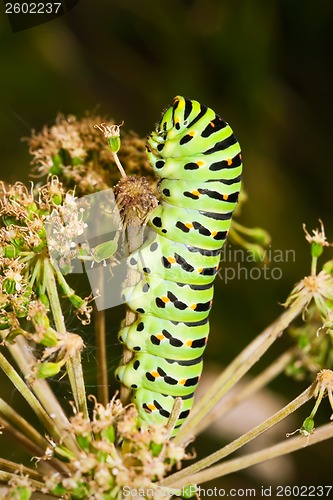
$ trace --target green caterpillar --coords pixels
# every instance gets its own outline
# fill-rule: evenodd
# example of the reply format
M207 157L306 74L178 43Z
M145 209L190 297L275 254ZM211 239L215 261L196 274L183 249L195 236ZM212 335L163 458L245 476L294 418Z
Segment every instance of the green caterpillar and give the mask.
M125 298L129 307L139 315L133 325L120 329L119 338L133 353L133 357L129 363L118 367L116 374L118 380L133 391L133 401L136 405L141 419L146 422L165 424L168 420L176 397L182 397L183 405L174 432L180 427L190 412L194 395L202 370L202 358L209 334L208 316L212 304L214 279L218 269L221 249L227 236L233 211L237 203L241 180L242 164L240 146L229 125L211 109L193 100L177 96L170 107L165 111L155 130L148 138L147 154L154 170L161 179L159 183L160 203L150 216L146 238L143 246L129 257L129 265L141 272L143 277Z

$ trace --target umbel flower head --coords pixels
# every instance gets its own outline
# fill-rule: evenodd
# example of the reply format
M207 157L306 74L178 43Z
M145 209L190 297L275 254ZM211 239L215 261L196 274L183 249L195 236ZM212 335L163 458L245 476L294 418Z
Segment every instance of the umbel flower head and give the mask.
M298 300L304 301L303 318L305 322L302 326L290 328L289 331L292 336L297 339L299 354L292 364L288 366L287 373L298 379L303 379L308 373L313 374L324 368L333 368L333 268L332 261L326 262L318 273L317 269L318 259L322 254L324 247L330 247L331 245L326 238L323 224L320 220L321 230L313 230L311 236L303 226L306 235L306 239L311 245L311 254L312 258L311 269L311 274L303 278L294 288L286 301L285 306L291 306Z
M41 132L37 133L33 131L30 138L25 138L29 145L29 151L33 157L32 162L34 166L33 177L44 177L55 173L67 188L74 188L77 195L88 194L108 188L114 185L118 179L118 174L114 166L114 160L111 150L105 147L105 140L94 124L106 122L108 127L116 126L113 121L104 116L89 114L80 119L73 115L65 116L59 113L53 126L44 126ZM148 161L145 150L145 140L133 132L122 131L122 141L119 159L126 167L127 174L145 174L150 180L151 184L155 184L151 168Z
M95 403L91 420L78 413L71 418L66 434L75 437L77 444L76 452L71 451L60 441L51 440L43 458L39 457L39 462L49 462L55 458L64 464L63 470L45 475L42 491L63 498L70 499L120 500L124 498L124 492L136 490L146 494L144 498L160 498L171 499L172 493L168 489L158 486L157 482L163 479L174 467L179 468L182 460L190 458L186 453L184 445L178 445L170 440L167 429L152 425L148 431L140 429L138 414L133 404L123 407L119 400L115 398L104 407L91 397ZM33 491L33 482L23 476L18 476L19 479L12 483L11 498L20 491L27 495Z
M0 215L1 219L0 238L0 328L7 331L6 342L13 343L19 335L29 341L45 347L40 358L41 365L35 367L39 376L45 377L56 374L75 351L79 352L84 348L81 337L62 331L56 332L50 322L50 297L56 280L71 303L76 307L78 316L85 322L90 321L91 307L86 300L79 297L68 285L60 270L50 257L50 245L56 247L62 264L70 265L71 259L78 256L78 247L70 244L83 231L84 225L81 213L75 209L73 194L66 192L57 178L53 177L35 193L20 183L6 187L2 184L2 197L0 201ZM57 213L57 227L52 238L47 238L47 222L51 216L55 217Z

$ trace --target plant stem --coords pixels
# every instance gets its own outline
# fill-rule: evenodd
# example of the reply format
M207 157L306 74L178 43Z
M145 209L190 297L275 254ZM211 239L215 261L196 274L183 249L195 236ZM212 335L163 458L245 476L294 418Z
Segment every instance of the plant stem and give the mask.
M14 480L18 478L17 473L12 474L12 473L0 471L0 484L4 483L8 484L11 480ZM44 482L37 481L33 479L29 479L30 484L37 490L42 492L45 487L45 486ZM16 465L16 471L17 469L17 463ZM14 498L15 497L8 497L10 498ZM21 497L17 497L15 498L20 498Z
M60 439L60 434L52 419L42 406L41 404L28 387L16 371L4 356L0 352L0 367L11 381L16 388L34 411L49 433L56 439Z
M23 447L30 453L32 457L44 457L47 447L49 447L49 443L45 440L45 445L40 447L40 443L36 443L23 433L18 430L9 422L4 418L0 415L0 424L5 428L6 434L10 435ZM64 474L68 475L69 470L66 464L62 463L53 457L49 457L51 458L47 461L42 461L41 465L45 472L51 473L57 471ZM40 473L44 472L41 469ZM43 440L42 436L39 437Z
M107 368L107 357L106 355L107 351L106 347L105 328L105 310L100 311L95 308L95 320L94 324L96 343L97 374L98 394L98 398L99 402L105 406L108 404L109 400L108 369ZM102 284L101 282L99 289L101 292Z
M191 435L196 435L196 428L198 424L211 410L231 387L235 385L261 357L281 334L294 318L298 316L308 302L308 296L302 296L294 301L292 305L258 336L238 355L220 375L211 387L193 408L189 418L181 428L175 439L177 443L185 441Z
M63 442L73 453L79 449L74 437L65 433L69 425L69 422L63 410L54 394L45 380L31 377L32 369L36 364L36 360L27 344L26 340L22 337L17 337L15 343L15 344L7 346L10 353L26 379L29 380L30 386L33 392L49 415L52 415L53 426L57 429L57 434L63 436ZM31 390L28 386L27 390Z
M1 481L1 474L7 474L11 472L11 471L16 472L17 472L18 468L18 464L9 460L0 457L0 465L1 469L6 469L6 471L1 470L0 473L0 483ZM21 472L27 474L31 477L37 479L41 479L40 474L40 472L28 467L21 464L19 467Z
M128 249L130 254L136 250L142 245L143 241L143 226L133 225L127 225L127 235ZM128 268L127 275L126 283L128 288L133 287L137 283L138 279L138 275L135 269ZM120 398L124 406L129 403L131 394L131 390L127 388L123 383L120 389ZM127 305L124 326L130 326L136 319L136 313L131 310ZM127 364L131 359L133 355L132 351L130 350L124 345L123 349L122 364Z
M295 411L312 397L317 384L316 380L312 385L287 405L265 421L222 448L219 450L190 466L170 476L161 482L161 485L166 486L164 485L175 487L175 483L178 488L180 480L186 478L185 485L190 484L188 477L204 469L232 453L254 439L267 430L272 427Z
M221 420L224 415L228 413L239 404L243 402L258 391L267 385L272 380L283 371L294 356L297 348L293 348L284 353L257 376L247 383L239 390L235 391L233 395L221 404L221 400L217 406L198 423L195 430L197 435L209 426L213 422L217 419Z
M26 438L37 447L37 446L44 452L49 444L47 440L19 414L9 405L2 399L0 397L0 419L3 418L10 422L13 427L21 430L25 438Z
M191 484L200 484L252 466L277 457L283 455L302 449L306 446L310 446L325 440L333 438L333 428L332 424L327 424L318 428L309 436L300 436L289 439L275 445L247 455L242 457L227 461L219 465L207 469L176 482L171 487L178 488Z
M76 352L66 363L66 367L72 390L77 411L82 412L84 417L88 419L89 418L88 413L85 388L80 352ZM44 262L45 283L56 328L59 333L66 334L66 328L58 294L54 273L49 260L47 257Z

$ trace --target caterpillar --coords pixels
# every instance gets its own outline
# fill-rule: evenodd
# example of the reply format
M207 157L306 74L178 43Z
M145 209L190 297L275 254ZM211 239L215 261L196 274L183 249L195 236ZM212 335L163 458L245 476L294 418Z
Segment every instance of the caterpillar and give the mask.
M137 407L140 419L146 423L167 424L176 397L182 398L182 409L174 429L174 435L188 415L192 406L194 393L199 381L202 370L202 359L209 333L208 315L212 305L214 280L218 269L221 250L229 230L232 214L237 202L240 188L242 165L240 146L230 126L211 109L194 100L177 96L164 113L147 141L147 155L152 166L159 179L160 204L150 215L144 245L128 257L128 265L140 272L142 277L126 297L127 304L137 315L136 322L119 330L119 339L134 355L127 364L120 365L116 371L117 380L133 391L132 400Z

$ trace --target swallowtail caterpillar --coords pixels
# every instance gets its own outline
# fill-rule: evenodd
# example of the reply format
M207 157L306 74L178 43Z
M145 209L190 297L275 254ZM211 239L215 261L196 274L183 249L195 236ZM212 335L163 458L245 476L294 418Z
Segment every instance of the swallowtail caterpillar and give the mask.
M176 397L182 398L182 408L174 430L174 435L189 414L202 369L202 359L209 332L208 316L212 305L214 279L218 269L221 250L227 236L233 212L237 203L241 183L242 163L240 146L230 126L211 109L194 100L178 96L164 113L155 130L148 138L147 153L151 164L159 179L160 205L150 214L146 238L142 246L128 258L129 265L139 270L144 278L135 287L134 293L127 295L127 304L137 315L136 322L120 330L119 339L134 354L129 363L120 365L116 372L117 379L133 391L132 401L136 404L141 419L148 423L166 424L170 416Z

